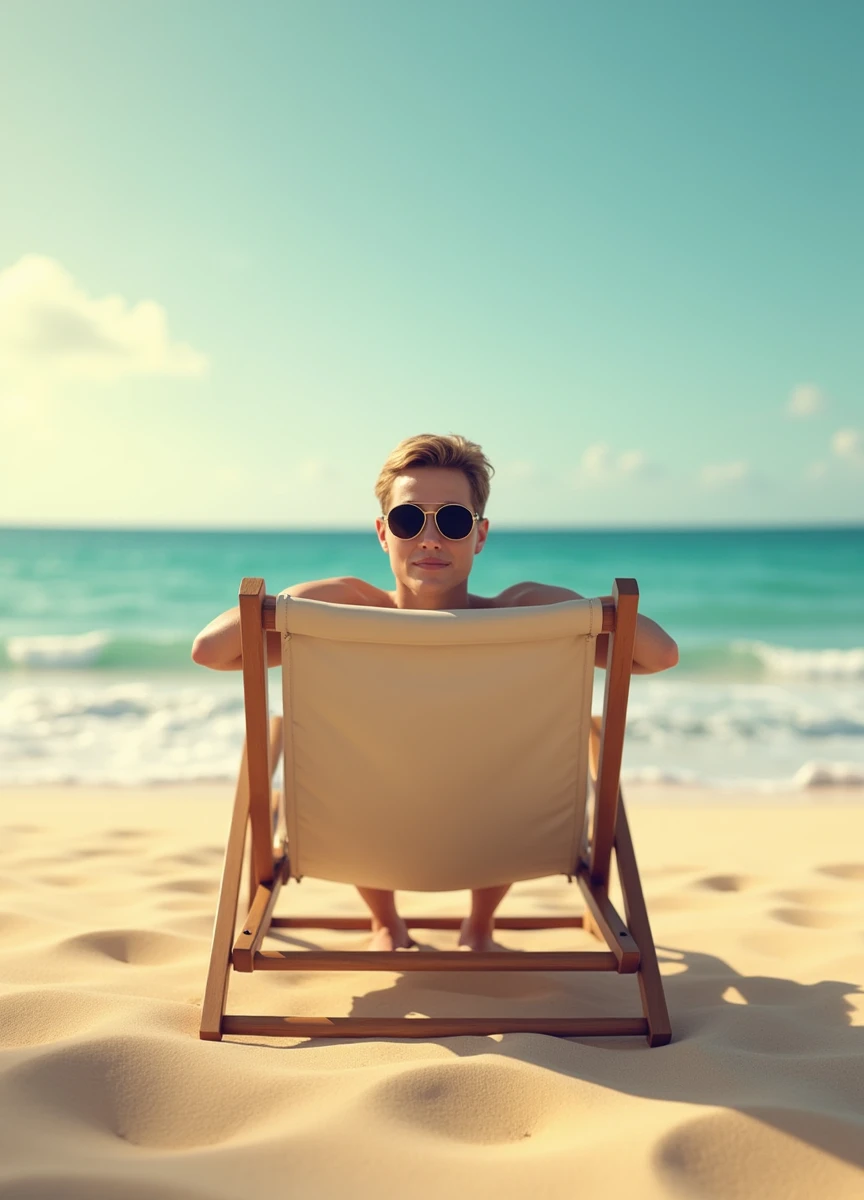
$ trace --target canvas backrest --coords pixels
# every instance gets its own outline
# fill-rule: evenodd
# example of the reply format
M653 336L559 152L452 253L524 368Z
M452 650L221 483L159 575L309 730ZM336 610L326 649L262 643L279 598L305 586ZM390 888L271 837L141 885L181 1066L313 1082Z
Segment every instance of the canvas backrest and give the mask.
M276 599L276 628L282 636L285 796L291 873L374 888L440 891L482 887L573 871L579 854L585 812L595 639L602 629L602 601L590 598L546 606L438 612L373 608L294 598L283 592Z

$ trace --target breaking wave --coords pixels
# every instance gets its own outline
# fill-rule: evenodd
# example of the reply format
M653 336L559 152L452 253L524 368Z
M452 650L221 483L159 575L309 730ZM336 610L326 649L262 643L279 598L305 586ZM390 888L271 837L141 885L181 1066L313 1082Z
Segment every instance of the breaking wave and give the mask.
M0 679L0 784L92 784L141 785L150 783L235 780L245 731L242 683L239 673L202 673L202 679L138 679L113 682L87 673L45 673L24 683L15 671ZM631 782L674 784L749 784L755 778L800 789L864 786L864 695L856 684L783 688L772 685L688 683L650 678L633 680L623 778ZM281 691L275 678L271 680L271 713L281 712ZM595 691L594 711L602 709L602 679Z
M0 647L0 666L29 670L86 669L100 671L174 672L187 671L191 674L201 671L191 660L191 648L195 633L163 633L117 634L103 629L83 633L55 635L11 636ZM838 649L797 649L763 642L738 640L727 643L682 647L680 665L675 676L748 681L769 680L864 681L864 648Z
M117 635L104 630L78 634L18 636L6 638L5 657L0 647L0 666L11 666L35 670L46 669L55 670L72 669L160 671L198 670L191 661L192 636L171 634L157 634L137 636Z

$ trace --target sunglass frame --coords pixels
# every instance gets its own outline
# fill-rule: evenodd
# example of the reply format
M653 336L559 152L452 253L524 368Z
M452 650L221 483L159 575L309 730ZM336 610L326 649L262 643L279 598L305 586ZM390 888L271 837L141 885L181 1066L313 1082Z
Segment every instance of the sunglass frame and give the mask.
M399 540L413 540L421 535L425 529L427 516L432 514L437 531L445 540L457 542L465 540L472 534L475 525L481 518L479 513L473 512L466 506L457 502L446 502L434 508L426 509L413 502L405 502L392 507L387 514L382 514L382 518L391 534ZM451 537L443 531L438 521L438 513L447 508L459 508L471 515L472 523L465 535L460 538ZM423 520L416 534L405 537L394 531L390 523L390 515L399 508L413 508L422 514Z

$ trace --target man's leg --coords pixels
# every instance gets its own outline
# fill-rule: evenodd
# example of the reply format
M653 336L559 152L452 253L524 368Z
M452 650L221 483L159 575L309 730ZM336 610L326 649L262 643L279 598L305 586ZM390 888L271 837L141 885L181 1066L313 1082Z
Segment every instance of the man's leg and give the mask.
M396 913L395 896L392 891L358 887L358 892L371 911L373 939L369 949L387 951L411 948L415 946L403 919Z
M463 950L490 951L498 948L493 940L494 920L495 911L511 885L500 885L496 887L472 890L472 908L470 916L462 922L458 947Z

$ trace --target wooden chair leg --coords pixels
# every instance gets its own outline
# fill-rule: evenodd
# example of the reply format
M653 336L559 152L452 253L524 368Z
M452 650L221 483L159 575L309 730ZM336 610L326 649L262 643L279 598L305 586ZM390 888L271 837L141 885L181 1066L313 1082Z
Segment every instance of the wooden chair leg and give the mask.
M651 1047L666 1045L671 1041L671 1026L653 938L646 909L628 822L620 791L615 839L615 850L620 883L624 901L626 923L640 950L640 964L637 976L644 1014L648 1024L648 1043Z
M199 1037L206 1040L222 1040L222 1022L228 988L232 946L238 906L243 860L249 814L249 790L245 742L244 744L233 812L223 868L222 878L214 927L210 961L202 1009L202 1016Z
M254 958L270 928L273 911L283 884L283 863L279 862L272 882L268 884L260 884L241 932L236 940L231 958L235 970L248 973L252 971Z
M268 752L271 783L281 757L283 745L282 740L283 719L282 715L277 714L270 717L269 726L269 747ZM280 817L284 815L284 789L271 789L271 827L274 834ZM254 852L252 840L250 837L248 860L248 903L249 909L253 905L257 891L256 871L254 865Z

